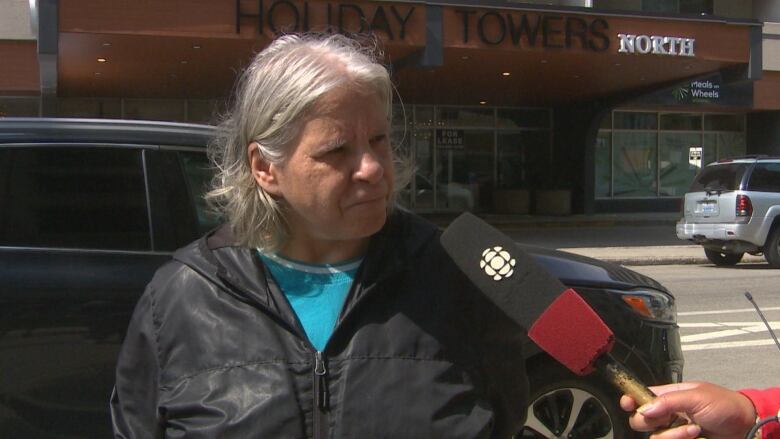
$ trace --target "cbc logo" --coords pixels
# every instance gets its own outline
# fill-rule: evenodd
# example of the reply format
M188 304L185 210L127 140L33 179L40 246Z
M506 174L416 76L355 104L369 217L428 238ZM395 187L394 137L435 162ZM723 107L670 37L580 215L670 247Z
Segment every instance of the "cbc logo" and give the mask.
M482 254L482 258L480 262L480 267L484 270L486 274L492 277L494 281L499 281L505 278L511 277L513 273L513 268L516 263L515 259L505 250L500 246L495 246L495 247L485 249Z

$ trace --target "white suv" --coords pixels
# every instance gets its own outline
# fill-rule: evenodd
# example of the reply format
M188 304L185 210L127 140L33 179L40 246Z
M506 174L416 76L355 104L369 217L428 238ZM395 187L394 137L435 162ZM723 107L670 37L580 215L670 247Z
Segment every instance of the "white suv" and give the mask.
M684 216L676 225L677 238L693 241L702 245L709 260L717 265L734 265L740 261L744 253L757 254L763 253L768 263L774 268L780 268L780 157L756 156L723 160L707 165L696 178L684 199L683 210Z

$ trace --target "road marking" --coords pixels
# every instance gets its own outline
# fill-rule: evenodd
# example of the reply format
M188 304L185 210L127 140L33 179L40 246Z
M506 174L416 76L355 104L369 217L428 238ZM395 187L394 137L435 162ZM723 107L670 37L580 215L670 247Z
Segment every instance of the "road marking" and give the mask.
M751 347L760 346L775 345L774 340L770 339L763 339L759 340L739 341L730 342L710 343L681 345L684 352L703 350L720 349L731 349L741 347Z
M739 347L747 347L773 345L775 340L769 339L738 341L727 341L708 343L695 343L698 342L714 340L730 337L760 333L764 333L768 336L768 329L762 322L756 321L731 321L727 322L682 322L678 323L679 328L692 329L713 328L718 330L680 336L682 351L712 350L710 349L731 349ZM768 324L773 330L780 329L780 321L772 321Z
M682 328L712 328L735 327L746 327L759 326L765 327L761 321L747 321L743 322L704 322L682 323L678 323L678 326ZM769 325L774 329L780 329L780 321L768 321Z
M756 313L755 308L743 308L741 309L722 310L700 311L682 312L678 312L678 316L691 316L702 315L725 314L733 313L750 312ZM780 307L767 307L765 308L761 307L762 312L767 311L775 311L780 310Z

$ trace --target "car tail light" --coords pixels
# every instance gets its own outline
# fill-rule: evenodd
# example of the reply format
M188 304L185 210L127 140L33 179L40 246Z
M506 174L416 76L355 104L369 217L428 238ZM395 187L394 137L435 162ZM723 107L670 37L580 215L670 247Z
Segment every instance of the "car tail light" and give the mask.
M752 216L753 210L752 202L748 196L743 194L738 194L736 198L736 206L735 213L737 217L746 217L748 218Z

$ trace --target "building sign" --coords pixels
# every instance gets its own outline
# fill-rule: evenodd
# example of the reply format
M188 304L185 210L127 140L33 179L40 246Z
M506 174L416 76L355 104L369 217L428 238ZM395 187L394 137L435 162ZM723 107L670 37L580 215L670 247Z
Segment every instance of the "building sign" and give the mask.
M561 16L561 15L492 10L484 11L469 9L454 9L454 27L460 30L460 44L468 44L474 41L490 46L508 44L520 48L582 49L599 52L608 50L610 41L606 32L609 27L608 22L602 18L588 19L576 16Z
M450 129L436 129L436 143L438 148L443 149L464 149L464 130Z
M689 164L698 168L701 168L702 152L702 147L689 147Z
M689 83L675 89L672 92L676 100L680 102L705 103L712 103L717 102L721 96L720 90L721 88L720 79L712 79L694 80Z
M257 0L252 2L236 0L236 33L241 34L242 26L253 25L259 36L268 30L273 34L285 32L301 32L330 30L341 33L363 33L367 32L382 33L390 40L405 40L411 20L415 15L417 7L413 5L394 5L318 2L281 0L269 1Z
M640 104L655 105L688 106L692 105L701 106L722 106L749 107L753 105L753 89L751 81L744 81L729 83L725 83L718 72L695 80L685 82L676 86L657 91L638 99L633 103Z
M688 38L665 36L656 36L624 34L618 34L619 46L618 53L623 53L632 54L636 53L641 54L650 54L694 57L695 38Z

